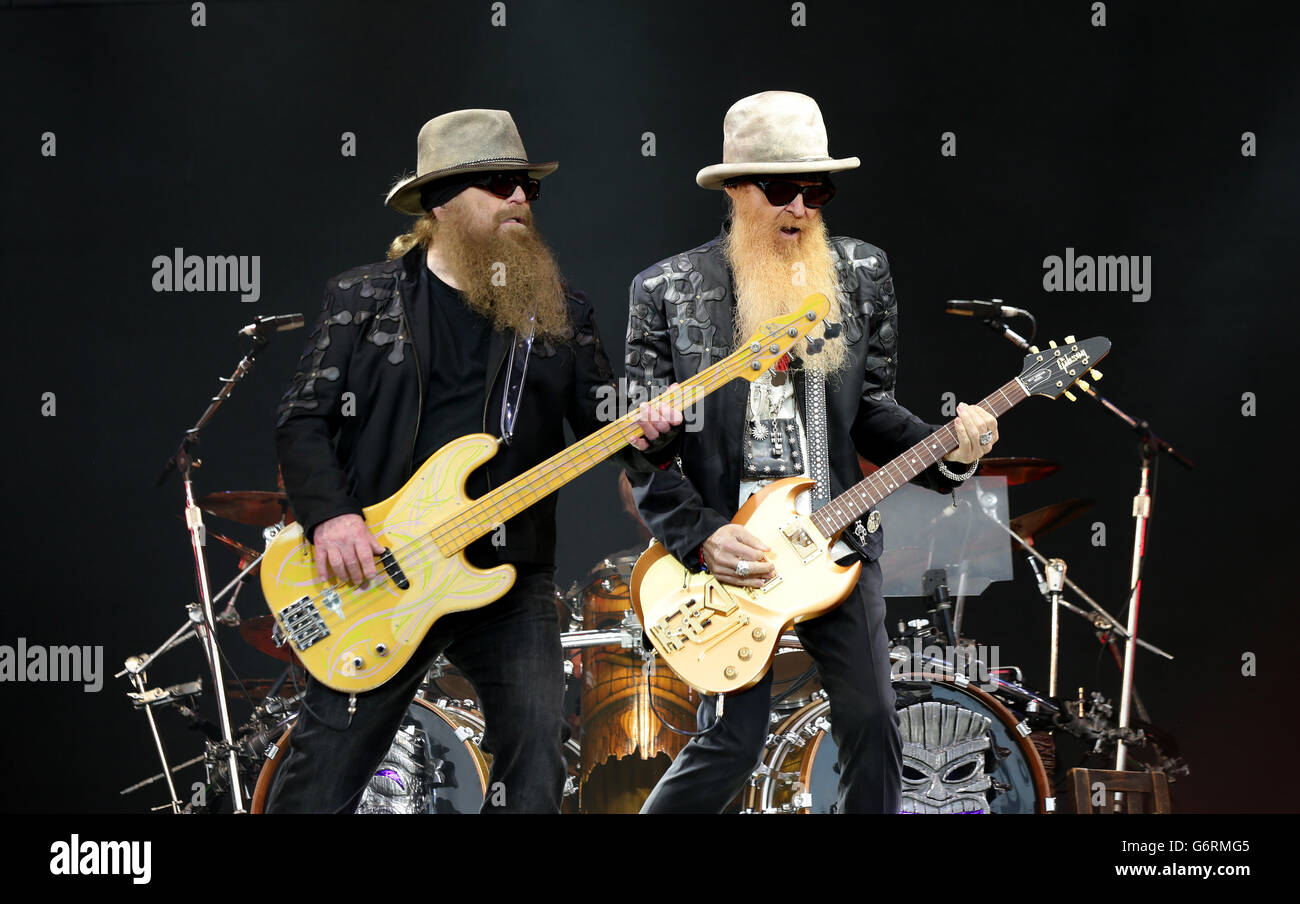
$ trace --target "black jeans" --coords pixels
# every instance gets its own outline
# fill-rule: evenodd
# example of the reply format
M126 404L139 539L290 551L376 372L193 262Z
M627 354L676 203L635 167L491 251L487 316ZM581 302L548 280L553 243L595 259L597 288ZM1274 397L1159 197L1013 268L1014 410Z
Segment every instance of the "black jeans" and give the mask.
M826 614L794 626L805 649L815 661L830 703L832 736L838 747L840 772L838 813L898 813L901 802L902 747L890 673L889 646L884 623L885 609L879 563L864 563L857 587L843 604ZM742 790L761 758L768 733L772 676L770 669L754 687L726 697L723 715L715 730L689 741L644 804L641 813L719 813ZM714 722L716 697L705 697L696 717L701 730Z
M488 793L481 812L560 812L565 774L562 746L567 729L562 714L564 678L557 611L554 601L553 569L522 571L507 595L483 608L449 614L438 620L406 666L383 686L358 695L355 714L348 725L348 696L309 678L303 706L290 734L288 751L276 773L268 799L267 812L354 812L369 781L387 752L420 683L439 653L444 655L475 684L486 726L481 749L493 755L489 783L493 789L500 782L505 794Z

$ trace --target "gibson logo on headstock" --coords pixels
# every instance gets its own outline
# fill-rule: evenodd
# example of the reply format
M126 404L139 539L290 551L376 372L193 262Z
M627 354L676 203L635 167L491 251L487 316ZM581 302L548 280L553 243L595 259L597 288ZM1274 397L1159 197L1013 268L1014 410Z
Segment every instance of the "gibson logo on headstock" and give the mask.
M1067 371L1071 365L1080 362L1086 367L1088 363L1088 355L1086 350L1081 349L1073 353L1057 358L1056 363L1059 369L1063 371Z

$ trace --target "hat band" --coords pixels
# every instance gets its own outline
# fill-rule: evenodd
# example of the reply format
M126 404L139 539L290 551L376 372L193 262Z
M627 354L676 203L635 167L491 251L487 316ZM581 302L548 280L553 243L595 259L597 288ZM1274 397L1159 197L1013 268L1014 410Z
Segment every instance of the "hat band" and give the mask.
M526 159L518 157L492 157L490 158L480 158L475 160L465 161L436 169L420 174L418 178L426 178L442 173L469 167L475 167L488 164L507 163L519 164L526 167L529 163Z

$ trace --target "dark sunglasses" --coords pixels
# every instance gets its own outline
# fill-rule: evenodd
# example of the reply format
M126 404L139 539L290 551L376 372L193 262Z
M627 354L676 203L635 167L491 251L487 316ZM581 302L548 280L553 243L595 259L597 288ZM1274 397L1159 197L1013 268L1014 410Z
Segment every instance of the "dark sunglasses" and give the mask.
M760 188L771 205L783 207L793 202L796 196L802 195L804 206L810 209L817 209L828 203L835 196L836 188L829 178L825 178L822 182L808 185L800 185L794 182L785 180L762 180L750 178L741 178L723 183L727 185L737 185L746 182L751 182Z
M540 195L540 181L522 173L492 172L469 184L483 188L499 198L506 199L512 196L517 188L522 188L526 200L533 201Z

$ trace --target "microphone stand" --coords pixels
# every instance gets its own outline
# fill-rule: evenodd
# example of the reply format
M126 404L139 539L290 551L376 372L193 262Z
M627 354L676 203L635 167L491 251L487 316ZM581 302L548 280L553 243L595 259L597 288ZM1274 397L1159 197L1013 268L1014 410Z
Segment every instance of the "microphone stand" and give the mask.
M1134 693L1133 682L1134 661L1137 642L1137 626L1142 572L1152 500L1150 477L1160 452L1166 453L1188 470L1194 469L1194 464L1167 442L1156 435L1148 421L1135 419L1087 385L1079 384L1079 388L1140 435L1139 452L1140 458L1139 489L1133 500L1135 531L1130 584L1130 604L1125 634L1126 638L1120 712L1118 726L1121 732L1129 726L1130 707ZM997 319L987 319L986 323L1023 350L1029 351L1029 344ZM1126 746L1121 736L1117 742L1116 771L1123 771L1126 763Z
M173 470L181 475L185 498L185 518L193 555L197 587L201 605L201 615L195 622L195 630L203 644L213 678L223 742L228 756L233 811L237 814L246 812L237 754L218 646L212 595L204 549L206 538L201 509L195 503L192 472L201 466L201 460L193 456L199 442L199 433L233 391L234 387L253 369L257 354L270 340L262 330L253 330L251 348L240 361L230 377L220 378L223 385L196 423L186 431L179 446L166 463L155 482L155 486L161 486Z

